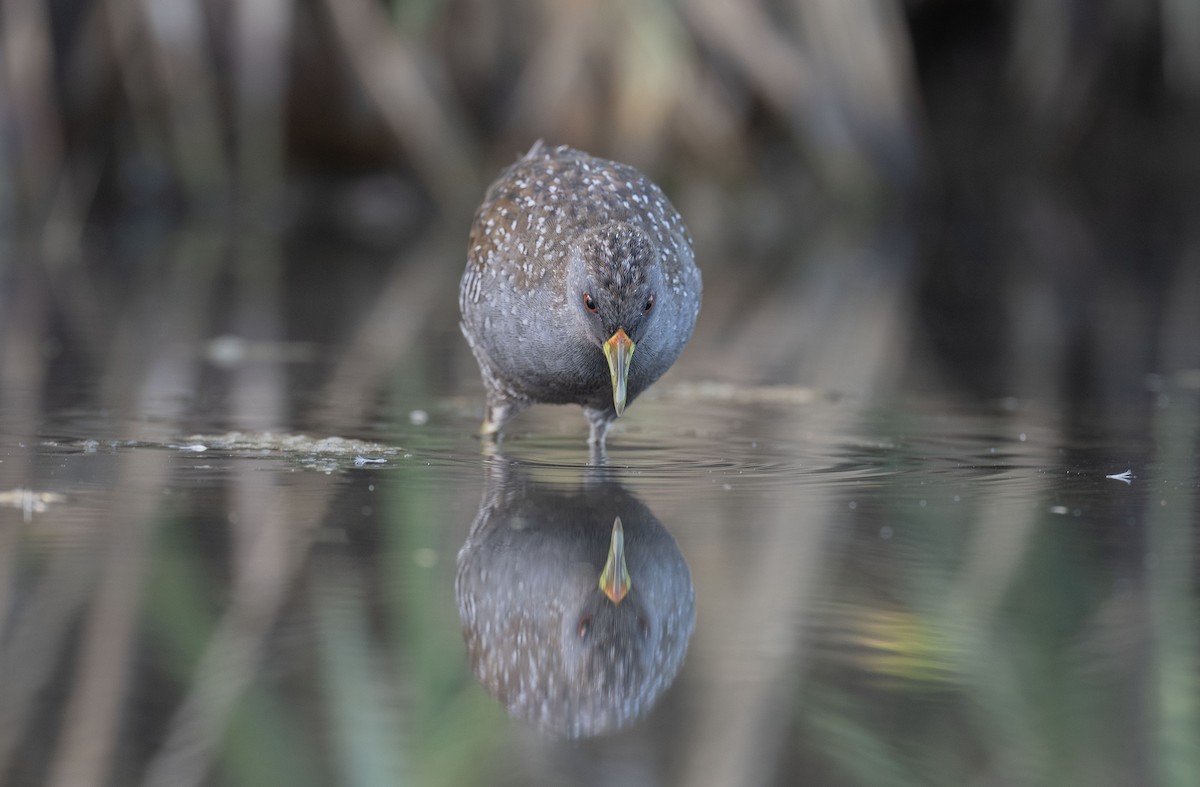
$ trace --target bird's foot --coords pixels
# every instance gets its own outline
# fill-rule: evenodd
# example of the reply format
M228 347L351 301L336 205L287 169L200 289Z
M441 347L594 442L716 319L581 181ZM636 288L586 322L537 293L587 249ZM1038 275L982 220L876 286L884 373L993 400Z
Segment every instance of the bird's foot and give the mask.
M500 431L504 424L523 408L514 406L510 403L489 401L485 409L485 417L480 427L479 434L483 437L498 440Z

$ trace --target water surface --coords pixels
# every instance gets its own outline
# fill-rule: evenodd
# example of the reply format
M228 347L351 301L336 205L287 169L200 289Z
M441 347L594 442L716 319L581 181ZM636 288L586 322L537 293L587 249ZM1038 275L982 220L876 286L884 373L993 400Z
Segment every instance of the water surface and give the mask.
M1200 781L1200 595L1197 591L1197 394L1186 384L1170 383L1143 427L1089 429L1036 399L973 403L913 397L880 404L806 389L666 381L638 401L613 429L606 456L588 454L584 419L576 408L536 408L515 421L499 446L482 445L474 433L481 405L470 392L414 393L404 385L361 417L231 433L228 413L184 403L187 419L125 418L82 404L25 421L10 395L0 441L0 623L0 768L6 784L447 784L1185 785ZM623 520L632 583L625 622L604 617L594 593L617 516ZM320 405L319 389L299 396Z

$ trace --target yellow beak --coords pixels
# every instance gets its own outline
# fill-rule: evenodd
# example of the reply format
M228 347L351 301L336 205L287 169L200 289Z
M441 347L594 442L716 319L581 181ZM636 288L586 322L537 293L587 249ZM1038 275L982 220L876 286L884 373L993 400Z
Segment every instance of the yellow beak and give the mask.
M618 516L614 521L609 552L606 564L600 578L599 585L600 589L615 605L619 605L631 588L631 580L627 569L624 550L623 531L621 520Z
M635 348L635 343L628 337L623 328L619 328L616 333L604 343L603 350L610 369L613 389L613 398L617 416L621 415L625 407L627 395L627 380L631 358Z

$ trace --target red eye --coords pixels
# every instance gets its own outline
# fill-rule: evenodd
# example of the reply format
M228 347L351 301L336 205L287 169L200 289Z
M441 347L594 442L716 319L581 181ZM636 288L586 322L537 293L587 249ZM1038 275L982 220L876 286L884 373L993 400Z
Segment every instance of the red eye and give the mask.
M656 297L652 293L647 300L644 306L644 312L649 312L655 304Z
M579 622L577 631L579 639L584 639L587 635L590 629L592 622L592 615L585 615Z
M589 311L593 313L597 311L597 306L595 302L592 298L589 293L583 293L583 301L585 306Z

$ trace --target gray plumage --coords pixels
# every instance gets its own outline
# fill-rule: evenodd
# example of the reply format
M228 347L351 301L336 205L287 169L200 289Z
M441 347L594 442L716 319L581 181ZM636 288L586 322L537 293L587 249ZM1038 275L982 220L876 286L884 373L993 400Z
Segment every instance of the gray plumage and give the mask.
M690 238L677 211L658 188L634 168L565 147L549 148L539 142L491 185L471 227L466 268L460 287L461 328L480 366L487 399L484 433L494 433L510 418L533 403L579 404L585 409L592 443L602 443L609 424L620 414L614 402L614 380L601 345L621 328L635 345L628 369L626 402L630 402L673 365L692 333L700 307L702 284Z
M595 481L578 488L544 485L501 470L495 473L468 538L459 554L455 588L469 659L478 681L514 716L547 733L572 739L613 732L644 714L673 681L683 661L695 621L694 592L688 567L675 541L646 506L616 482ZM622 520L631 588L620 604L614 604L598 587L616 517Z

